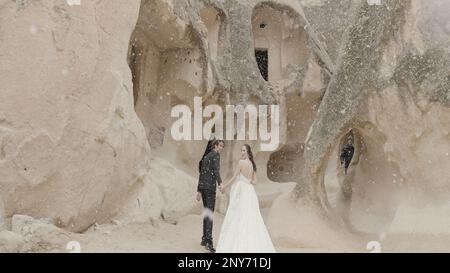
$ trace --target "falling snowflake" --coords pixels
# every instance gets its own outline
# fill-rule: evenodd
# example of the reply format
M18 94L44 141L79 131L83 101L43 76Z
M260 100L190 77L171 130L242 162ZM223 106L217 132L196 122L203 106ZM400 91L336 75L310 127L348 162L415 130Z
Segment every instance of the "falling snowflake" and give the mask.
M31 24L30 29L31 34L35 35L35 33L36 35L38 31L38 27L36 25L32 25Z

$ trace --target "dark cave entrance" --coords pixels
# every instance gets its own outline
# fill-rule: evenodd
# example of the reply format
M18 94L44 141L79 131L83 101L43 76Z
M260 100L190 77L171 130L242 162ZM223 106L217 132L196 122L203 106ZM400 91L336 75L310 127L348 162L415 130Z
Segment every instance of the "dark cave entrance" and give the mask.
M128 60L129 66L131 70L132 75L133 91L133 92L134 103L135 107L138 99L139 90L140 86L140 68L141 64L140 64L142 53L137 44L131 41L131 45Z
M261 74L265 81L268 81L268 50L266 49L256 49L255 51L255 55L259 70L260 70Z

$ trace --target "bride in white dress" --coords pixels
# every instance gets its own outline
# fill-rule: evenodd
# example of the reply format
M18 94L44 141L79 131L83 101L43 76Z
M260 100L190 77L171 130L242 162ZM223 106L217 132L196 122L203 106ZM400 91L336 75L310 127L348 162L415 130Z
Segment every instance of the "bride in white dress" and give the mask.
M230 181L222 185L222 192L231 185L229 205L222 225L216 252L219 253L264 253L275 252L271 239L260 212L258 199L254 186L256 183L256 166L254 162L252 153L249 144L244 144L241 149L241 158L239 162L238 168Z

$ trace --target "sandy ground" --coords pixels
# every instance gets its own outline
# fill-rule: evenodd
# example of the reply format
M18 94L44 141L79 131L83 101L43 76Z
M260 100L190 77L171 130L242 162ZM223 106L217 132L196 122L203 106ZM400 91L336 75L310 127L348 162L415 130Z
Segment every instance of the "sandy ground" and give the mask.
M120 224L107 224L101 225L94 229L82 234L77 234L72 238L80 243L81 252L190 252L207 252L200 244L202 233L202 219L201 215L189 215L182 218L175 224L161 220L154 223L133 223L124 225ZM292 190L294 183L286 183L282 184L274 183L259 183L256 189L260 201L261 211L263 218L267 218L270 203L280 194ZM216 247L221 227L225 215L216 212L214 216L213 239ZM290 252L319 251L321 250L291 249L278 247L275 245L277 252Z
M176 224L169 223L162 221L154 223L133 223L125 225L120 224L109 224L101 225L96 229L83 234L78 234L73 238L80 243L81 252L150 252L168 253L172 252L179 253L198 253L207 252L200 244L200 240L202 233L202 219L200 215L189 215L179 220ZM426 233L394 233L386 235L383 239L379 239L380 244L378 249L376 245L372 248L366 244L374 238L366 238L361 240L360 247L351 252L360 252L367 253L379 251L382 252L450 252L450 232L432 234ZM288 253L293 252L337 252L334 250L325 249L299 248L294 249L282 247L275 244L277 252L284 252ZM215 213L213 236L216 246L223 220L223 215ZM265 218L267 215L267 209L263 209L262 213Z
M175 224L160 220L156 222L123 224L119 223L113 223L101 225L94 229L82 234L75 234L72 238L80 243L81 252L156 252L199 253L207 251L200 244L202 233L202 215L189 215L182 218ZM390 232L382 236L369 236L360 238L353 249L340 251L339 248L328 249L318 248L289 248L278 245L274 242L277 252L356 252L368 253L380 251L381 252L450 252L450 233L449 224L450 203L443 209L429 208L417 211L407 210L399 210L396 217L390 228ZM263 218L267 218L270 202L276 196L291 189L292 185L287 184L280 186L271 185L261 186L257 189ZM214 218L213 238L216 247L224 215L216 211ZM371 241L376 241L374 245L367 245Z
M201 215L189 215L182 218L175 224L160 221L156 223L134 223L126 225L109 224L101 225L96 229L83 234L76 235L75 239L80 242L81 252L178 252L201 253L207 251L200 245L200 241L202 234L202 219ZM216 246L219 237L220 229L224 216L216 213L214 220L213 238ZM321 250L301 249L276 248L278 252L304 252L319 251ZM262 210L263 217L267 217L267 209Z

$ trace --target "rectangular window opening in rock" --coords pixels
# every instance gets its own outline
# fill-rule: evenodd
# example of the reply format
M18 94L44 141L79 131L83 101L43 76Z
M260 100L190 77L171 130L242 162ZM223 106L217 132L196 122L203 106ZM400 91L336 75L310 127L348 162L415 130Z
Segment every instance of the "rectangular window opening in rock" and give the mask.
M265 80L266 81L268 81L268 50L266 49L256 49L255 51L255 55L258 66L259 69L262 76Z

